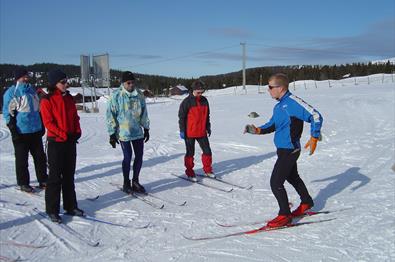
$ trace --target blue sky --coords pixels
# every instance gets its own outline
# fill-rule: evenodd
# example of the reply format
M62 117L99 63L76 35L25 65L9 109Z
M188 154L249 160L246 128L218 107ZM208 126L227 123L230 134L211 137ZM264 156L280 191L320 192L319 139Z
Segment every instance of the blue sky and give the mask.
M110 68L149 74L183 77L194 77L232 72L240 70L242 49L239 42L246 42L247 56L247 68L274 65L317 64L334 64L358 62L395 57L395 0L362 1L358 0L307 1L211 0L190 1L186 0L163 1L145 0L70 0L66 1L50 0L0 0L0 63L29 64L48 62L79 65L81 54L95 54L110 53Z

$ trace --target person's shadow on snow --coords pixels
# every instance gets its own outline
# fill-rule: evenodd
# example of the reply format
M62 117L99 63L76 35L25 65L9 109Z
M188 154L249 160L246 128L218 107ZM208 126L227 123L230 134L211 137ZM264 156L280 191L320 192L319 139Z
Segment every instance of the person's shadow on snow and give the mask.
M371 179L358 171L361 169L358 167L353 167L340 174L326 178L317 180L313 180L312 182L318 182L333 181L332 183L328 184L325 188L321 189L317 195L314 200L315 205L314 206L314 210L322 210L325 206L328 199L335 195L336 195L345 189L350 186L355 182L359 182L358 184L351 188L353 192L364 186L369 183Z
M276 154L275 152L271 152L262 155L250 156L234 159L227 160L215 163L213 165L214 172L217 177L220 178L226 175L236 171L240 171L241 170L260 163L265 160L275 156ZM204 171L200 170L197 170L198 173L202 173Z
M121 174L122 178L122 160L117 161L109 162L106 163L96 164L84 167L76 171L76 175L75 182L77 183L111 176L118 174ZM143 161L142 169L149 167L162 164L169 161L176 159L184 154L181 153L167 156L161 156L146 160ZM92 172L106 168L115 167L100 173L96 173L91 175L82 177L82 176L78 177L79 174ZM132 160L131 165L134 164Z

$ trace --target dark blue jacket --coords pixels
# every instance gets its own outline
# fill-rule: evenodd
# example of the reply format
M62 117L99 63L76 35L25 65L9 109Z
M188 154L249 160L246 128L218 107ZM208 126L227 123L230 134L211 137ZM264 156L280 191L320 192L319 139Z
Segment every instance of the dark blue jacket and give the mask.
M274 141L277 148L292 149L300 148L300 139L303 129L303 121L311 123L311 136L317 138L320 136L320 132L323 121L323 119L320 113L300 98L287 91L275 106L273 110L273 115L269 121L269 122L261 126L261 134L275 132Z

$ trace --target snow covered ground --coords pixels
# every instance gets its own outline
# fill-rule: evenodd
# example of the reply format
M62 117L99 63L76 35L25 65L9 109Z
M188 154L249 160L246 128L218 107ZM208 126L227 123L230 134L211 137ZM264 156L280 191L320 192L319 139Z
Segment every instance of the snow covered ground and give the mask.
M0 128L0 260L14 259L34 261L335 261L395 261L395 173L392 169L395 162L395 86L392 75L377 75L358 79L359 85L354 85L355 78L338 81L298 81L290 90L318 109L324 117L323 139L312 157L304 150L298 162L299 171L315 201L315 210L338 210L338 212L303 218L300 222L335 218L330 221L247 236L239 236L214 240L194 241L185 239L183 235L195 237L217 235L261 226L220 227L217 223L243 223L262 221L262 225L277 214L278 208L269 186L271 171L276 158L272 135L261 136L243 135L244 124L263 124L270 118L275 102L262 87L259 94L257 86L248 86L247 95L240 87L206 92L211 108L212 135L210 139L214 161L214 170L221 179L242 185L254 185L251 190L234 188L233 192L227 193L176 178L170 173L183 174L184 143L178 136L177 112L181 98L147 101L151 123L151 139L145 146L144 162L141 174L141 183L155 196L179 203L187 201L185 207L166 202L163 210L156 209L137 199L127 196L111 183L122 183L121 164L121 148L111 149L105 127L105 99L101 100L99 114L80 113L83 135L78 145L76 188L79 205L90 216L129 227L116 226L76 218L64 217L65 224L90 239L100 241L99 247L91 247L67 231L36 214L34 208L44 211L44 191L33 196L16 190L13 149L9 132L2 118ZM300 204L296 193L287 185L288 193L294 206ZM197 173L202 173L198 145L195 160ZM33 161L29 159L32 184L36 184ZM205 179L207 183L226 189L231 186ZM252 120L246 115L255 110L261 117ZM307 123L302 139L303 145L309 136ZM95 202L88 199L97 196L101 195Z

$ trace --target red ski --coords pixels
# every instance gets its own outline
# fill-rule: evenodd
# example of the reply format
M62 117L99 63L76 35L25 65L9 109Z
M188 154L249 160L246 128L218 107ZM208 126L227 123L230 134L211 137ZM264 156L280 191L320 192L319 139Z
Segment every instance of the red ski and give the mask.
M314 221L302 222L292 223L285 226L279 227L270 227L264 226L260 228L244 231L242 231L231 233L220 235L203 236L199 237L187 236L182 234L182 235L185 239L192 240L205 240L220 239L235 236L248 235L260 233L264 232L273 231L279 230L287 228L300 226L305 225L318 223L331 221L335 219L336 218L331 218L333 219L319 220Z
M248 226L252 226L266 223L269 221L254 221L248 222L232 223L234 224L230 223L221 222L216 220L215 222L218 226L225 227L235 227ZM341 209L335 210L313 211L307 211L302 215L293 217L293 219L300 219L306 217L323 214L329 214L346 210L350 209L352 208L345 208Z

